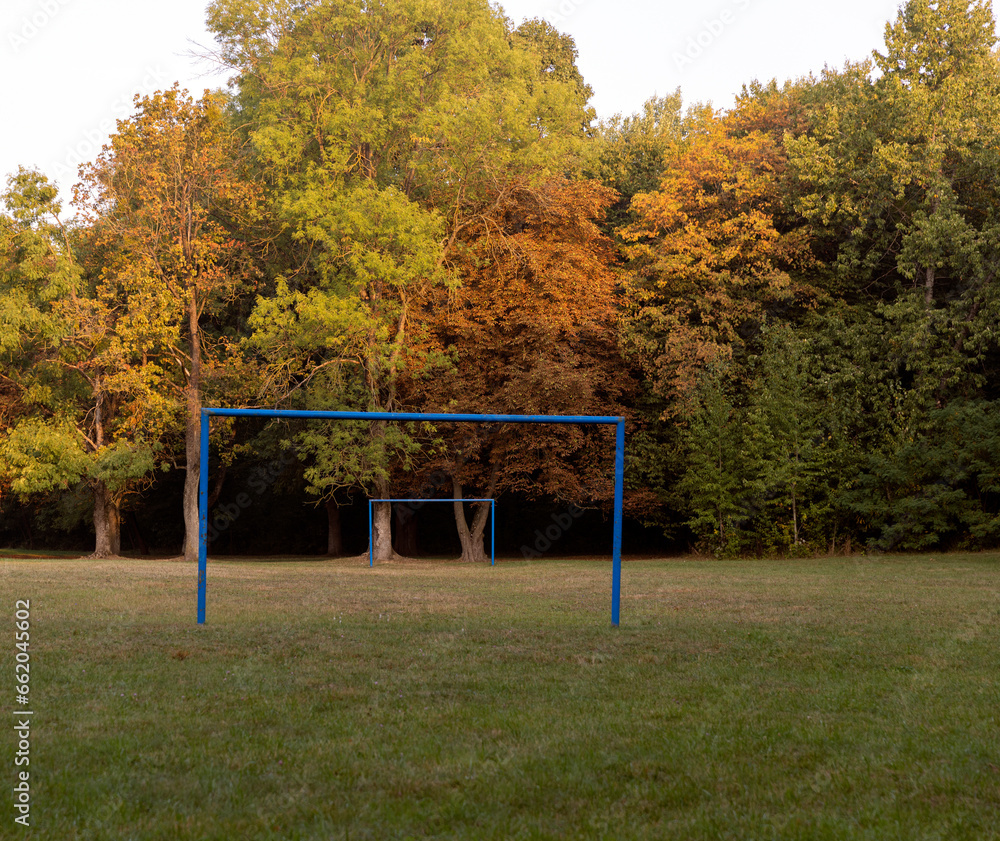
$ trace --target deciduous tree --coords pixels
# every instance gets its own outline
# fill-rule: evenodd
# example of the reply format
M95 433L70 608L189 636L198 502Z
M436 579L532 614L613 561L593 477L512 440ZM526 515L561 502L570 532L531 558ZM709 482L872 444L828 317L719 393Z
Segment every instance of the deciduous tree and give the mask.
M870 82L866 66L829 79L827 107L816 111L811 131L788 142L792 172L803 187L798 207L820 237L834 243L836 263L845 294L882 305L911 349L913 412L944 402L970 384L969 363L976 357L967 341L985 311L992 311L1000 229L996 216L1000 186L997 176L996 151L1000 130L1000 64L997 60L995 26L989 2L909 0L886 28L886 52L873 54L880 77Z
M266 348L285 378L277 396L300 394L319 368L336 382L357 381L346 393L359 401L350 408L389 410L399 408L398 377L413 341L412 300L423 288L449 282L458 243L514 178L542 178L564 169L583 147L587 92L573 72L571 44L540 23L514 33L509 22L484 0L406 0L391 4L326 3L301 6L256 0L218 0L210 7L209 22L220 43L220 59L238 72L236 103L271 193L273 212L301 246L301 261L280 271L273 299L261 301L255 319L258 347ZM328 483L314 484L314 491L338 486L349 477L381 498L390 496L387 470L392 454L409 448L405 436L394 445L384 424L373 424L369 442L355 442L378 458L347 459L364 470L341 471ZM375 506L374 555L381 560L392 556L389 504ZM308 459L334 468L312 438Z
M183 397L186 477L184 491L185 557L197 558L200 415L204 389L225 357L224 342L206 340L204 326L214 307L244 291L243 286L257 271L246 241L254 228L258 199L256 187L245 178L244 161L225 120L221 97L208 93L198 101L177 88L136 99L136 115L121 121L115 134L94 163L84 168L78 197L88 210L95 248L103 252L102 280L125 309L126 322L156 333L142 353L153 356Z
M146 365L145 348L152 332L136 324L136 315L96 276L85 273L79 260L79 232L70 231L61 220L57 189L39 173L22 170L11 180L5 199L10 215L0 217L0 326L0 372L12 398L5 421L8 428L0 443L2 469L14 494L27 496L71 487L82 480L87 483L93 498L96 556L117 555L120 549L120 510L125 496L150 478L171 409L159 392L161 373L155 365Z
M784 165L784 151L770 135L757 130L735 132L733 119L720 117L707 108L698 108L687 117L684 140L655 192L636 194L631 207L636 219L619 232L629 244L626 252L630 259L623 338L625 348L642 366L654 390L665 400L667 414L683 411L705 368L726 363L742 347L746 333L770 311L804 308L816 294L803 275L812 262L806 230L779 226L782 198L778 177Z
M599 229L615 193L595 182L558 179L540 185L516 184L493 204L494 211L463 230L461 256L454 262L462 283L456 290L440 290L426 299L422 316L438 346L453 353L453 366L429 384L411 380L411 386L435 410L508 414L618 414L631 381L618 352L614 330L617 280L613 244ZM493 497L504 492L584 504L609 500L611 491L611 447L602 432L575 427L518 425L500 429L470 429L458 434L456 446L426 468L444 470L452 478L452 496L462 498L472 486L480 496ZM470 524L461 505L454 505L465 560L484 559L483 536L488 505L480 504Z

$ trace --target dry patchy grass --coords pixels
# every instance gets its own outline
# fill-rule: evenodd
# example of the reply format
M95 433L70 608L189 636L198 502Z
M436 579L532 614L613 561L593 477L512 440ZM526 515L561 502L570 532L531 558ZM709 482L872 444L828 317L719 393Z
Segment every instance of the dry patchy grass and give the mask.
M993 838L1000 823L1000 752L997 747L1000 596L997 555L778 562L642 561L624 565L621 628L610 628L610 563L594 561L499 562L496 567L424 563L369 567L363 561L210 560L207 626L195 625L196 569L182 562L1 560L5 590L32 601L34 824L36 838L85 839L688 838Z

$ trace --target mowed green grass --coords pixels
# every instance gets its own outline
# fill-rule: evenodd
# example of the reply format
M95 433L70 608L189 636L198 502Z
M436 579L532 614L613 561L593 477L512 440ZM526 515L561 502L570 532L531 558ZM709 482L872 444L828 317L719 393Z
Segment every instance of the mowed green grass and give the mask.
M983 839L1000 837L1000 555L760 562L644 561L624 564L621 627L610 627L610 563L590 561L499 562L495 568L431 563L375 567L356 562L209 561L208 624L196 626L196 569L181 562L0 560L10 632L16 598L31 599L32 831L15 826L9 793L0 837L43 839L835 839ZM12 632L2 656L7 720L14 705ZM13 758L1 756L6 792L12 789Z

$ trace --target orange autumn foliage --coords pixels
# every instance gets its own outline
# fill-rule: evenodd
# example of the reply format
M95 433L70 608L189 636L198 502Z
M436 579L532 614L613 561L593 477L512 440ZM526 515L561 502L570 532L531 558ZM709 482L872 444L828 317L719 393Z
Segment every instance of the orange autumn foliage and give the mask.
M635 196L632 205L635 221L619 230L631 262L627 290L627 309L623 331L626 348L642 365L658 393L668 401L667 415L682 412L701 374L708 367L729 359L742 341L742 332L770 311L806 303L815 295L812 289L795 277L812 263L807 238L800 229L782 229L780 178L785 159L784 148L767 132L738 128L738 116L720 118L707 108L695 112L657 191Z
M616 195L595 181L553 180L540 185L511 184L463 230L451 264L462 284L427 301L423 318L438 345L452 354L453 368L422 389L431 407L460 412L536 414L619 414L618 399L630 385L617 349L615 332L616 282L614 245L597 224ZM608 494L603 463L590 470L577 468L594 433L577 427L519 428L508 446L503 435L490 434L488 443L465 442L462 470L470 484L485 484L491 470L499 470L499 487L511 490L537 490L563 497L596 499ZM484 447L473 460L470 447Z

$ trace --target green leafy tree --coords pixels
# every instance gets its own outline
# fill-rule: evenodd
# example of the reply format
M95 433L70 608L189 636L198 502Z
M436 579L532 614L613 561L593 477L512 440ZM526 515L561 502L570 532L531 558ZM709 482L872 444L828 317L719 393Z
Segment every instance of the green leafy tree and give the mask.
M632 200L637 194L654 192L659 186L667 170L679 152L683 133L682 95L678 89L671 95L651 98L645 102L641 113L628 116L617 114L599 125L593 161L588 165L588 173L616 191L618 198L609 210L607 218L608 231L613 233L636 220L630 209Z
M123 321L136 331L135 340L169 391L183 402L185 481L184 492L185 558L196 559L198 548L198 506L200 435L200 411L206 386L225 382L221 370L228 362L227 342L216 334L211 342L206 337L205 325L224 303L247 293L258 270L245 238L253 231L257 212L257 188L245 178L242 158L225 121L221 98L209 93L198 101L176 88L136 100L136 115L119 122L117 131L94 163L84 168L78 194L92 228L93 247L102 265L99 271L113 303L123 309Z
M747 449L756 474L751 483L756 489L756 498L762 506L763 527L771 534L761 535L768 549L797 552L806 551L805 521L815 519L829 498L824 482L827 465L824 451L829 439L823 422L821 402L817 399L810 376L808 339L803 339L788 327L768 326L765 330L763 353L757 361L760 368L760 383L751 391L747 427Z
M841 398L826 412L835 525L848 537L864 538L879 546L931 546L954 537L967 483L932 478L934 453L950 452L958 465L967 460L945 440L950 408L991 397L998 348L993 327L998 316L996 282L1000 196L997 162L1000 77L994 22L990 3L910 0L886 27L885 48L866 63L827 73L803 95L807 127L786 137L789 160L789 193L811 228L814 253L832 268L818 282L836 301L835 307L818 319L816 372L822 370ZM926 532L921 536L917 511L925 505ZM849 377L866 384L863 390L850 386Z
M871 459L891 455L905 437L908 419L902 373L906 359L892 326L880 312L841 303L811 315L799 332L799 341L808 341L808 387L819 410L823 441L816 454L822 467L816 483L816 498L805 529L806 538L818 548L827 541L831 554L841 547L850 554L853 545L871 538L873 525L852 505L861 477Z
M0 371L13 399L8 407L7 428L0 441L0 463L14 493L23 497L67 489L83 481L92 492L96 556L110 556L120 552L120 512L124 497L147 482L154 469L161 435L171 419L172 408L160 395L160 371L145 364L144 344L150 332L137 329L134 319L99 276L84 273L79 260L79 237L61 221L57 189L40 174L23 170L10 179L4 199L10 215L0 217Z
M686 469L677 486L686 499L686 506L692 515L687 522L703 548L720 555L733 555L739 552L743 538L739 528L745 516L746 462L743 457L745 420L726 394L726 384L723 369L706 370L700 383L685 430Z
M890 453L872 453L846 503L870 526L870 547L881 550L925 550L939 548L995 547L1000 540L1000 464L997 457L1000 444L1000 415L995 402L977 400L966 402L955 401L947 407L932 410L926 430L904 440Z
M548 125L559 126L564 122L566 114L577 113L581 119L579 128L582 135L592 135L592 124L596 117L596 110L588 104L594 91L586 82L577 65L578 51L574 40L570 35L560 32L550 23L540 18L533 18L523 22L513 32L512 45L515 49L523 50L534 57L537 76L528 89L533 95L538 86L550 86L547 92L552 101L546 108L547 112L540 115ZM563 163L567 171L575 169L575 161L568 157Z
M463 232L505 196L506 185L526 176L541 180L565 169L583 153L587 90L574 72L572 43L536 21L515 33L503 15L483 0L406 0L391 4L324 3L301 6L256 0L218 0L209 8L209 23L220 44L220 58L237 72L234 110L255 153L270 193L272 214L288 232L293 260L274 266L275 294L261 301L254 316L254 344L270 358L274 399L302 395L320 368L332 383L352 382L343 394L355 401L351 408L390 410L399 408L399 372L420 363L410 351L419 343L412 317L413 300L423 289L451 282ZM322 495L352 482L379 497L389 497L389 466L412 442L381 424L372 424L370 440L353 439L368 455L349 456L340 468L335 450L322 455L318 439L303 440L307 460L330 471L328 483L315 472L312 487ZM380 561L392 556L389 505L376 505L373 552ZM304 399L315 407L323 389Z
M886 50L873 56L881 75L874 83L867 78L868 64L828 79L824 107L815 109L812 130L788 142L791 166L802 190L798 206L819 237L831 244L843 296L878 302L909 344L914 413L947 400L976 382L973 366L982 347L967 343L982 318L993 318L995 269L1000 241L996 210L1000 193L996 153L1000 128L1000 68L995 51L995 27L989 2L909 0L886 28Z

